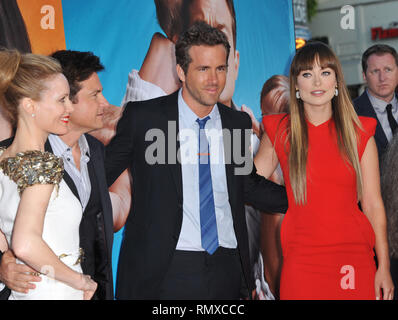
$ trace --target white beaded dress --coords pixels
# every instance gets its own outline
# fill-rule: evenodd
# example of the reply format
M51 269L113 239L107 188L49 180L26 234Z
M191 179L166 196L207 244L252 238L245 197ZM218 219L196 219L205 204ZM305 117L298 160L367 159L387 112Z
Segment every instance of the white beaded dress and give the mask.
M49 202L44 221L42 238L53 251L64 263L77 272L83 272L80 265L81 257L81 251L79 247L79 227L82 216L82 207L79 200L75 196L62 178L63 174L63 164L61 159L48 152L32 151L17 154L15 157L6 158L0 161L0 229L5 235L10 248L13 229L21 194L26 187L39 183L45 184L49 183L55 185ZM36 288L25 294L12 291L9 300L83 300L83 291L77 290L51 277L55 270L50 266L44 266L41 272L50 275L48 276L41 274L42 282L35 282ZM0 156L5 150L0 149ZM17 260L19 264L24 262Z

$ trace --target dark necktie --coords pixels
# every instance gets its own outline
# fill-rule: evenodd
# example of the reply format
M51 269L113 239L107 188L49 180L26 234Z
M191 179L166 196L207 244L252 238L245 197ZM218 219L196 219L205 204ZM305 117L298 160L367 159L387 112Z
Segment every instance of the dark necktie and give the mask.
M219 246L218 239L216 218L211 175L209 146L204 128L207 121L211 118L209 116L203 119L197 119L199 126L199 185L200 207L201 242L202 246L208 253L213 254Z
M393 136L394 135L398 127L398 125L392 113L392 105L390 104L389 103L386 107L387 115L388 119L392 132Z

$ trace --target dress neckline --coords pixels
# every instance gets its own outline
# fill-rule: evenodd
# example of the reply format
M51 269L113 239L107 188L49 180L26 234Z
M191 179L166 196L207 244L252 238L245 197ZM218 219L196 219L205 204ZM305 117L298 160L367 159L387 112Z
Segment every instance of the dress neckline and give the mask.
M315 125L312 123L306 118L306 121L309 126L315 128L320 128L325 126L332 121L333 117L330 117L329 119L317 125Z

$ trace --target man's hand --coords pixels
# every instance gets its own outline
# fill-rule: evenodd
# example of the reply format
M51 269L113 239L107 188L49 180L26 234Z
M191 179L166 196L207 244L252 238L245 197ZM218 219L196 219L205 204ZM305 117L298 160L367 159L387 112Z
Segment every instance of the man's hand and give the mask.
M92 131L89 133L100 141L106 146L114 136L116 132L116 126L119 120L122 115L124 108L122 107L118 107L113 105L109 105L109 107L104 109L104 116L103 121L104 125L103 128Z
M3 254L0 265L0 281L12 290L22 293L28 293L29 289L35 289L36 287L33 282L40 282L42 277L34 275L36 272L35 270L23 264L17 264L16 259L12 251L8 250Z

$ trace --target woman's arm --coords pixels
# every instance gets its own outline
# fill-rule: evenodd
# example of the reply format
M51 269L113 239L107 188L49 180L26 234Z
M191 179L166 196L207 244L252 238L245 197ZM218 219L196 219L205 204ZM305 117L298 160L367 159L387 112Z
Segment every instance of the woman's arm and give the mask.
M0 251L2 252L6 252L8 249L8 244L5 236L3 232L2 233L0 229Z
M274 148L267 134L265 131L261 139L259 149L254 159L254 163L257 170L257 174L264 176L265 178L269 178L273 174L277 167L278 163L278 159Z
M280 244L280 225L284 216L281 214L269 214L265 213L262 215L261 246L264 263L264 274L267 281L274 296L279 297L279 283L282 260L282 256ZM280 184L282 179L275 173L279 162L274 148L266 132L264 132L262 136L259 149L254 159L254 162L257 169L257 173L279 184Z
M361 160L361 169L363 181L363 189L361 203L363 211L369 220L375 233L375 247L378 263L378 268L375 279L376 299L380 299L380 290L383 289L383 300L392 300L394 289L390 273L390 263L389 258L387 237L386 216L380 190L380 183L379 166L376 143L373 137L371 137L368 142Z
M96 289L97 284L87 276L73 270L66 265L59 259L42 238L44 220L47 208L54 185L46 184L36 184L25 189L22 194L15 221L11 242L11 247L17 258L18 258L39 272L51 270L53 274L46 274L52 276L57 280L61 281L76 289L85 291L85 298L91 298Z

